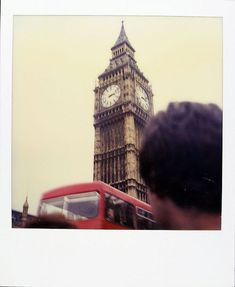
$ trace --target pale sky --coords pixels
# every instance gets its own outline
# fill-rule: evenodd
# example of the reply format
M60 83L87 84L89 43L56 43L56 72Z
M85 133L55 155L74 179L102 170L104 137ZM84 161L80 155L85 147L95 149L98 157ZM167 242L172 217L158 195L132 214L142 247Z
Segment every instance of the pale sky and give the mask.
M13 104L12 181L12 208L20 211L28 194L29 213L35 214L41 194L50 189L64 185L93 180L94 131L93 124L94 100L94 89L97 76L103 72L108 65L111 57L111 48L114 44L119 34L121 27L121 21L124 20L125 30L130 42L136 51L135 58L140 69L149 80L154 94L154 106L155 112L165 108L169 102L186 100L206 103L211 102L222 106L222 18L190 17L154 17L132 16L126 17L106 16L14 16L13 50Z

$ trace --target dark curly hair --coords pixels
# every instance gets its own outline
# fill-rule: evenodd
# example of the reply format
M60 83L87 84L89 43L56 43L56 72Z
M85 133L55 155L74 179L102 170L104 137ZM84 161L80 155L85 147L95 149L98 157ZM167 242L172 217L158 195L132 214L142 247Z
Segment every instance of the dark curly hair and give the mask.
M167 197L171 199L179 206L185 208L194 208L211 213L221 213L222 171L222 112L220 108L213 104L205 104L186 102L180 103L170 103L166 111L158 113L150 122L146 128L140 153L140 173L152 192L156 193L160 198Z

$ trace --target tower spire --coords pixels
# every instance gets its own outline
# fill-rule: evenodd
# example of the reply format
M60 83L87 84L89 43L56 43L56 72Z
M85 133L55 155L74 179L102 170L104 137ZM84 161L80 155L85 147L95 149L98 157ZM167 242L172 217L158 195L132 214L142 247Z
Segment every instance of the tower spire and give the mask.
M25 227L27 222L28 212L29 207L28 200L28 196L27 194L26 198L25 202L24 202L22 215L21 222L22 227Z
M126 34L124 26L124 22L122 19L122 24L120 33L117 40L116 41L112 49L124 43L124 42L134 51L135 51L130 42Z
M24 203L23 208L27 209L29 207L28 200L28 196L27 194L26 199Z

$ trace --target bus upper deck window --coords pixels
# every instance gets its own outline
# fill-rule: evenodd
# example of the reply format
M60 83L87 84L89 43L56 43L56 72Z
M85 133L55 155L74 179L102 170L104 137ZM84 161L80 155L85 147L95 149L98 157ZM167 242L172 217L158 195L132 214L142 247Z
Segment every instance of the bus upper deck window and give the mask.
M130 228L134 228L134 224L133 220L134 216L134 206L133 206L129 203L115 196L114 196L107 193L105 195L105 218L109 221L113 223L119 224Z
M67 196L65 199L66 204L65 205L65 209L68 213L68 217L75 220L79 219L83 220L84 219L88 219L96 217L98 214L99 198L99 194L96 192L86 192L88 193L84 193L72 195Z
M64 200L63 197L57 197L59 198L55 198L44 201L41 202L39 209L39 215L43 215L55 213L62 213L63 211Z
M93 191L91 192L86 192L77 194L69 195L63 196L65 197L54 198L47 200L43 200L40 206L39 213L41 215L45 214L58 213L62 213L70 219L77 220L81 220L93 218L98 215L99 199L100 197L98 192Z

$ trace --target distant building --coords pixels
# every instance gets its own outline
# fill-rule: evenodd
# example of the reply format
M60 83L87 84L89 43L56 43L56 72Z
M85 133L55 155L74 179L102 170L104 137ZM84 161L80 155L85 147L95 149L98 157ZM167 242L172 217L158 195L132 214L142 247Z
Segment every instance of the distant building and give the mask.
M18 211L16 210L12 210L12 227L15 228L24 228L28 222L29 222L36 218L36 216L28 214L29 204L28 205L28 200L27 197L23 206L23 212Z

